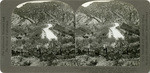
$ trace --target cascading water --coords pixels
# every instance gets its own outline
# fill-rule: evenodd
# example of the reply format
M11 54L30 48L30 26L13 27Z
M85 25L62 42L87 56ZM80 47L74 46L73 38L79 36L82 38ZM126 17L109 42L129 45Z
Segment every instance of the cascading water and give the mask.
M112 27L110 27L108 35L108 38L115 38L117 40L120 38L124 40L125 36L124 38L124 34L123 36L121 33L116 27L120 26L119 25L118 23L114 23L114 26Z
M44 28L43 29L41 36L42 39L46 38L50 41L53 39L57 40L58 38L57 37L49 28L53 27L52 24L47 24L48 26Z

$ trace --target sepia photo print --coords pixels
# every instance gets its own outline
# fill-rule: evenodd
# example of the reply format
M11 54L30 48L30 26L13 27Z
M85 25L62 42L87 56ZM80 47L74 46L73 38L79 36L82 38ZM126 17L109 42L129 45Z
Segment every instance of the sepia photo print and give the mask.
M14 10L11 17L11 24L12 22L11 29L11 65L16 66L139 66L140 64L140 20L138 12L136 8L132 5L128 3L120 1L114 0L116 1L108 0L104 1L100 0L96 0L94 1L90 1L83 4L75 11L67 4L63 2L59 1L29 1L19 4Z

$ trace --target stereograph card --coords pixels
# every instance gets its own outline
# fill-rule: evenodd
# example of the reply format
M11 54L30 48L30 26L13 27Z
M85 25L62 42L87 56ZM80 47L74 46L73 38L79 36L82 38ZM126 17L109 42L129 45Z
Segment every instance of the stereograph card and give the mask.
M0 46L0 50L1 71L5 73L60 73L150 73L150 18L150 5L148 1L144 0L3 0L0 5Z

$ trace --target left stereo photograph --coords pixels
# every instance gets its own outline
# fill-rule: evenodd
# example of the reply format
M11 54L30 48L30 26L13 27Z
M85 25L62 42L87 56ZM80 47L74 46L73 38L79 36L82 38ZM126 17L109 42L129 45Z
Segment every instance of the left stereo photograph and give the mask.
M15 8L12 14L11 23L12 23L11 28L11 54L12 52L11 61L11 65L16 66L55 66L57 61L55 60L59 59L62 59L70 57L74 57L72 56L74 55L70 56L70 53L74 53L75 45L74 24L74 12L72 8L68 5L62 2L58 1L30 1L19 4L16 8Z

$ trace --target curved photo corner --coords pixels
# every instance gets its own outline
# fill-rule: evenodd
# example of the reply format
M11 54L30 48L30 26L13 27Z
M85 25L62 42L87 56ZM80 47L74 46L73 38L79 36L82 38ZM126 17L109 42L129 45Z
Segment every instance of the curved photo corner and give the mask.
M71 29L74 29L74 12L70 6L62 2L58 1L29 1L20 4L15 8L12 14L11 23L12 23L11 28L11 54L12 52L11 60L11 64L15 66L54 66L58 65L60 59L68 58L69 57L71 58L70 54L74 51L71 50L75 49L74 40L74 31Z
M139 15L137 9L132 5L131 4L120 1L110 0L96 0L94 1L90 1L83 4L79 7L75 14L76 14L76 32L75 30L76 37L75 35L76 41L76 49L78 50L77 53L82 55L81 56L84 58L90 58L87 60L83 60L86 62L91 62L90 65L95 66L139 66L140 64L140 33L139 29L140 29Z

